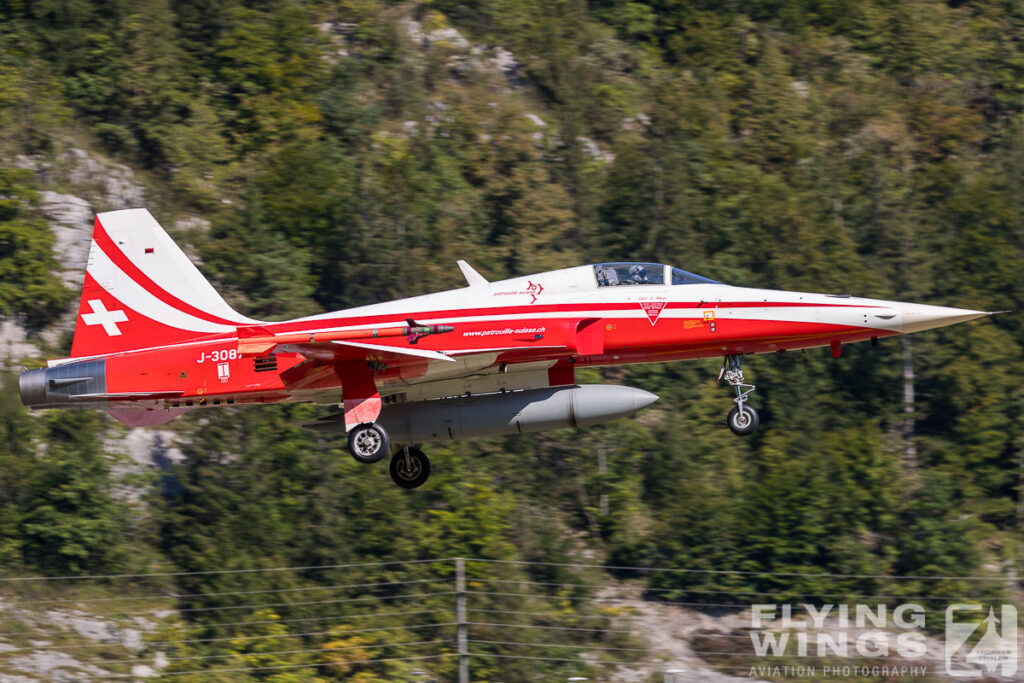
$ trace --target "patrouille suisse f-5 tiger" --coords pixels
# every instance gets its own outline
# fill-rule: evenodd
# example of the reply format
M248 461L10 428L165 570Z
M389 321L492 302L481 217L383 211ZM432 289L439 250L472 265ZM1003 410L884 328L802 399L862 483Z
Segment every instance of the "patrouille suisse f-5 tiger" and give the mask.
M389 470L398 485L413 489L428 479L430 463L418 445L424 442L586 426L633 414L658 399L653 393L625 386L575 384L574 369L584 367L722 357L721 377L736 393L726 421L735 434L749 434L759 425L758 413L747 401L755 386L745 383L741 364L743 355L826 346L838 357L842 344L925 330L989 315L980 311L834 295L734 287L670 266L653 263L601 263L489 282L464 261L458 262L469 284L464 288L280 322L254 320L234 312L144 208L99 214L96 219L70 357L49 362L47 367L20 374L21 401L34 408L101 408L129 426L158 425L197 407L303 401L340 404L342 411L308 426L348 435L348 450L357 461L372 464L394 451Z

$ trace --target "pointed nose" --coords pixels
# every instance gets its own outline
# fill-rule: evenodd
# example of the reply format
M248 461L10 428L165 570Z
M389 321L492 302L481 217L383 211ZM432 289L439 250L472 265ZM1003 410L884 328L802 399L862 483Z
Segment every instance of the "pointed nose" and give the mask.
M636 411L638 411L650 405L659 400L659 396L650 392L640 389L633 388L633 400Z
M902 332L909 333L945 326L976 319L990 314L988 312L965 309L909 303L901 303Z

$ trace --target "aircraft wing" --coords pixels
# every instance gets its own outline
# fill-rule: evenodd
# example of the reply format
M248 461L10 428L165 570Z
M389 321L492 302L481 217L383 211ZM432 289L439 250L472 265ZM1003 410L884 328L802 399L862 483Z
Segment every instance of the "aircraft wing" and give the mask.
M594 318L540 329L513 335L512 344L489 346L465 346L437 348L441 344L415 345L420 336L452 330L449 326L422 326L409 319L407 327L390 329L387 335L363 340L330 338L321 340L319 335L304 333L283 343L277 343L281 336L269 337L261 330L252 330L245 341L247 349L263 348L273 342L278 351L298 353L307 360L283 372L280 376L285 388L293 397L311 399L336 392L341 381L346 426L377 420L381 404L379 386L398 382L405 385L477 375L486 368L524 363L553 362L564 356L567 350L590 354L601 353L604 347ZM489 335L468 334L442 341L477 342ZM414 336L409 333L420 330L426 333Z

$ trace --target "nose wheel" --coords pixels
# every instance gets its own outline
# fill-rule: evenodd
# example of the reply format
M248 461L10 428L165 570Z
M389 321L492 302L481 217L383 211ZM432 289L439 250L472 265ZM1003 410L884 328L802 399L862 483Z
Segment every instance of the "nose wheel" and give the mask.
M737 405L730 410L727 416L727 423L732 432L738 435L746 435L752 433L759 425L759 415L755 409L749 406L745 406L741 407Z
M420 449L410 446L405 446L393 456L390 462L390 474L395 484L403 488L412 489L419 487L428 479L430 472L430 463L428 458Z
M380 461L390 450L390 441L386 430L380 425L374 422L367 422L355 426L348 433L348 449L353 458L360 463L368 464Z
M730 410L727 416L727 424L732 432L738 435L747 435L756 430L759 424L759 416L756 410L751 406L747 405L749 394L756 389L755 385L744 383L744 375L742 369L742 357L738 355L727 355L724 359L719 375L718 382L724 381L735 389L736 395L734 401L736 405Z

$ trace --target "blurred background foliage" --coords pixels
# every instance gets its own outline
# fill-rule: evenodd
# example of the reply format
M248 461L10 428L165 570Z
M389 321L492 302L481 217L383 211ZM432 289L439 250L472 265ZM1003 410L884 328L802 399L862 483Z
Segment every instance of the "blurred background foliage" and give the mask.
M73 296L51 277L53 240L36 210L35 191L47 181L14 167L18 157L52 158L72 136L148 174L151 210L166 226L185 214L209 218L210 231L190 233L207 273L247 315L282 318L461 286L455 259L468 258L489 280L608 259L667 262L732 284L840 292L971 308L1021 310L1024 296L1024 8L1012 0L750 0L745 3L599 0L343 1L2 0L0 15L0 310L42 326L66 310ZM557 560L587 549L616 564L795 573L959 575L1018 568L1024 473L1023 330L1019 313L869 346L849 346L837 361L824 350L749 359L763 428L744 440L726 431L727 391L715 385L715 361L590 371L586 380L626 383L657 392L662 400L642 415L576 434L565 432L430 447L436 473L424 489L410 493L393 488L383 468L357 466L337 441L306 433L295 425L314 414L308 406L193 413L180 421L187 461L142 502L112 496L116 470L104 455L103 418L63 413L30 419L8 381L0 399L0 556L10 572L112 572L159 566L190 571L457 555ZM696 599L693 590L944 594L957 586L749 575L657 574L649 581L660 597ZM183 580L189 593L215 589L217 578ZM492 66L499 47L515 56L511 67ZM917 402L905 413L904 387L912 382Z

